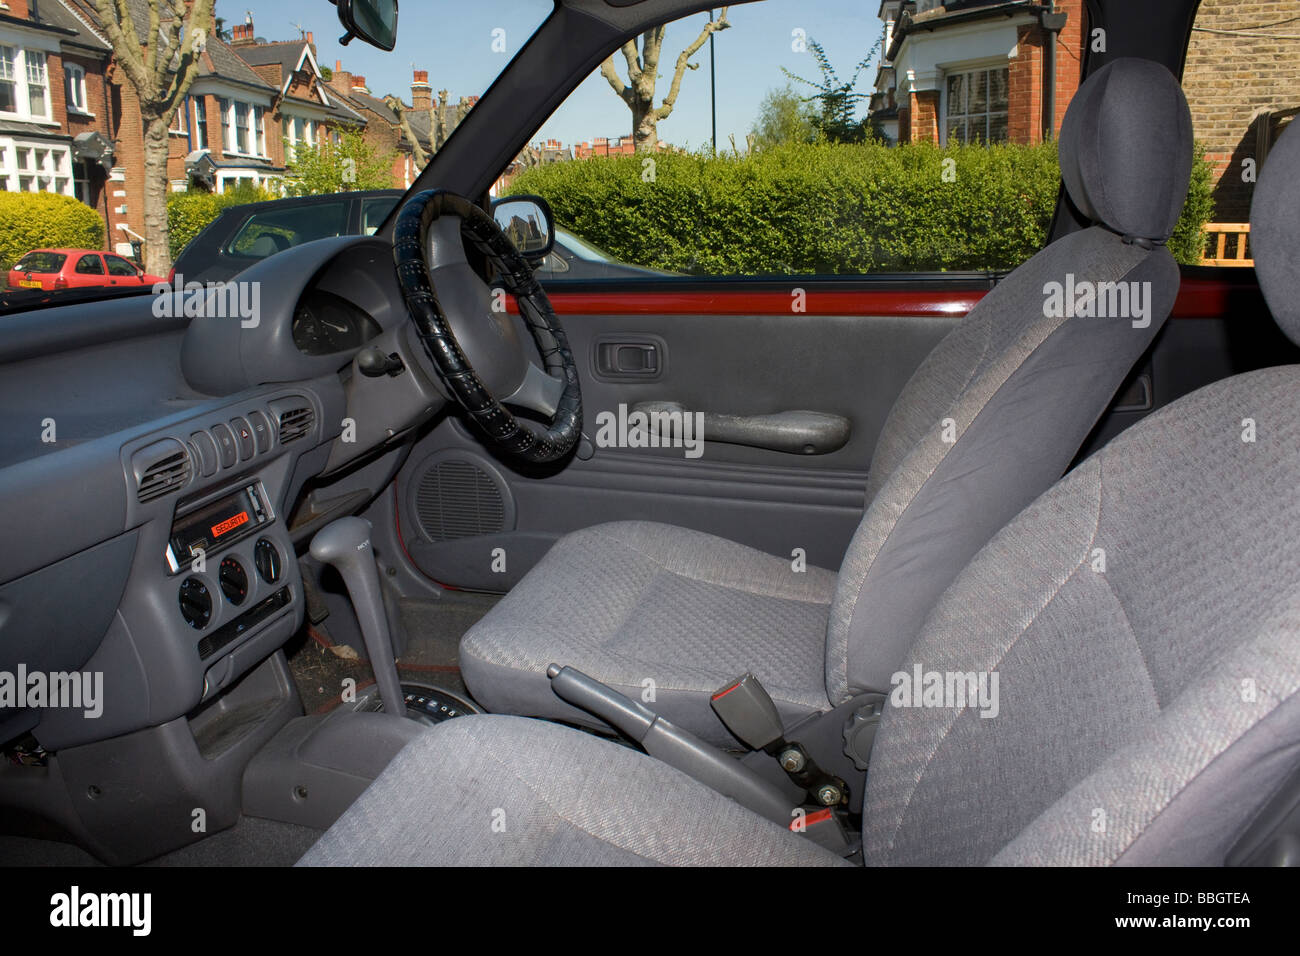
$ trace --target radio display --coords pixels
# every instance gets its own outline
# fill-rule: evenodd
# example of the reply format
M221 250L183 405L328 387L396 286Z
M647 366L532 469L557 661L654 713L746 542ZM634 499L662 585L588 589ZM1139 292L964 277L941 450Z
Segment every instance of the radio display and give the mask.
M245 524L249 521L249 516L246 509L218 523L211 528L211 533L214 540L228 533Z
M176 520L173 526L166 557L170 568L174 573L189 564L201 552L208 553L271 521L259 483L255 482Z

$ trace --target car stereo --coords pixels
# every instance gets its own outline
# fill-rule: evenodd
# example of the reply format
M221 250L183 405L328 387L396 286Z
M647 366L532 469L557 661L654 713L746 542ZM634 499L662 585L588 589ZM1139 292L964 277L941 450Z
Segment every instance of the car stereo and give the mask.
M261 481L256 481L176 520L173 525L166 554L167 565L171 573L177 573L189 564L200 551L209 555L271 522L273 518Z

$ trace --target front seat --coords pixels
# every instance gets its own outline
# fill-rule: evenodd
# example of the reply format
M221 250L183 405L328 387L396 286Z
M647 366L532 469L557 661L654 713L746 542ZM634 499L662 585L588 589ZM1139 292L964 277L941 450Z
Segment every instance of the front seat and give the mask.
M1260 370L1206 386L1132 426L1031 504L990 541L942 596L900 669L906 673L998 674L997 714L987 719L975 706L887 706L873 749L864 806L863 857L867 864L1219 865L1300 766L1300 404L1300 364ZM300 862L304 864L836 864L844 861L649 757L569 728L517 717L471 716L450 721L411 742ZM1257 183L1251 218L1257 274L1273 315L1293 342L1300 336L1300 129L1288 129L1273 148Z
M708 534L662 524L630 521L599 525L568 535L461 641L460 661L468 689L487 710L600 725L552 694L544 669L552 662L571 665L636 698L653 682L653 705L664 717L714 743L734 743L709 708L709 694L747 669L768 688L788 726L864 692L881 692L939 596L991 535L1064 473L1128 372L1148 346L1171 310L1179 285L1179 271L1165 244L1184 204L1192 160L1191 119L1181 88L1166 68L1148 60L1119 58L1083 83L1063 119L1059 148L1063 185L1077 210L1094 224L1050 244L1001 281L929 354L904 388L882 428L866 487L867 508L837 575L817 567L796 574L790 562ZM1117 308L1121 290L1129 308Z

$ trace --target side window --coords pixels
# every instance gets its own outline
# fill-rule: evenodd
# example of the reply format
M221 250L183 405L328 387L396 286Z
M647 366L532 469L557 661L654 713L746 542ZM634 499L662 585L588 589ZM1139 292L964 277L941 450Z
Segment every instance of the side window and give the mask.
M293 246L318 239L344 235L347 228L347 206L345 201L339 200L260 212L250 216L227 246L227 251L234 255L255 258L264 258Z
M1199 159L1193 169L1192 199L1197 203L1198 221L1205 225L1201 230L1186 229L1171 240L1171 249L1178 245L1190 251L1201 265L1228 268L1253 267L1249 233L1250 206L1254 185L1272 144L1300 111L1300 72L1294 65L1300 52L1300 0L1267 0L1248 9L1224 0L1201 0L1193 25L1183 72L1183 87L1191 112ZM1229 60L1239 68L1226 76L1222 69Z
M801 0L769 0L681 18L643 36L608 58L553 114L497 183L496 193L539 193L549 201L557 218L557 257L541 273L549 281L656 276L759 276L1006 272L1043 248L1055 209L1060 182L1057 135L1096 42L1085 0L1057 0L1049 18L1038 4L950 3L807 4ZM1240 61L1230 46L1246 23L1227 0L1203 0L1201 16L1219 9L1227 32L1203 34L1218 45L1204 59L1207 83L1224 83L1223 63ZM1193 189L1171 248L1180 263L1197 263L1204 209ZM1278 23L1300 12L1300 0L1278 0ZM1300 104L1280 101L1285 73L1294 99L1294 71L1278 71L1279 110ZM566 253L578 241L600 251L596 258Z
M99 255L84 255L79 259L74 268L77 274L89 274L100 275L104 274L104 265Z
M361 227L363 235L374 235L401 197L393 197L374 198L363 200L361 211Z
M104 255L108 268L108 274L116 276L129 276L133 277L137 275L137 270L130 262L125 259L115 255Z
M1060 179L1055 137L1084 65L1085 5L1083 0L1057 0L1065 25L1055 33L1055 69L1049 69L1047 34L1035 9L1005 4L933 4L923 12L912 3L808 4L800 0L772 0L684 17L641 37L606 60L552 115L498 183L497 193L534 192L548 199L557 217L557 252L541 270L547 280L691 276L832 275L1006 271L1042 248L1054 213Z

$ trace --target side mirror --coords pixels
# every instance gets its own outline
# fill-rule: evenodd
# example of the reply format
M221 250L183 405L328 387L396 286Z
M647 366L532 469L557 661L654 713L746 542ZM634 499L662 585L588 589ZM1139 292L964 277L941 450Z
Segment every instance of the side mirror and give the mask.
M398 0L335 0L340 21L347 32L340 40L340 45L347 45L354 37L385 51L392 51L396 43L398 15Z
M522 195L508 197L495 202L492 207L494 218L502 230L512 241L520 253L530 260L542 259L551 252L555 241L554 218L548 203L541 196Z

